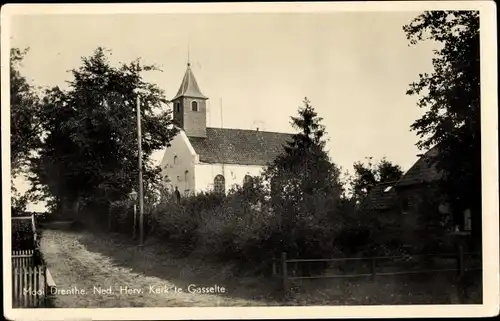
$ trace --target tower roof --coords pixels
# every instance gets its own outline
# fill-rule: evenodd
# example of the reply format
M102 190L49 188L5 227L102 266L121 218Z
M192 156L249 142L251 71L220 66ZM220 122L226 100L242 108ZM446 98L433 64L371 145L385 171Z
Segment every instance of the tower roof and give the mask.
M187 69L183 78L180 88L175 96L172 100L176 99L183 96L195 98L208 99L208 97L204 96L201 92L195 78L190 66L190 63L187 64Z

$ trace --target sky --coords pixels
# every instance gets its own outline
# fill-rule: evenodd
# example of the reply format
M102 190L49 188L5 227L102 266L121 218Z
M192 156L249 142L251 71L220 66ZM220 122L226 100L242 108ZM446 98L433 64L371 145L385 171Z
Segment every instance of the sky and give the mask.
M402 28L421 12L392 12L288 13L166 14L34 15L14 16L11 21L11 47L30 48L20 71L36 86L51 87L56 85L64 87L71 76L67 71L81 66L81 57L91 55L99 45L111 50L110 61L115 65L141 57L142 63L152 63L159 66L164 72L144 72L145 79L158 85L166 92L167 98L173 98L178 89L185 71L189 53L192 69L203 94L209 97L208 126L232 128L252 129L258 127L267 131L292 132L290 117L295 115L304 98L308 98L326 127L328 140L327 148L332 160L343 168L352 171L353 163L371 155L376 160L384 157L408 170L420 153L414 144L418 141L417 133L410 131L410 125L424 113L416 104L418 98L406 95L409 84L417 80L420 73L431 72L434 44L425 42L410 47Z

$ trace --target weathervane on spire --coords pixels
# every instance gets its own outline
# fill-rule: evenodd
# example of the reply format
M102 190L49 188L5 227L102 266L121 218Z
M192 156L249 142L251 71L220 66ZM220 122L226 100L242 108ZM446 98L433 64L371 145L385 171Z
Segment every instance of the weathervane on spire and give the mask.
M190 66L190 48L188 43L188 60L187 65Z

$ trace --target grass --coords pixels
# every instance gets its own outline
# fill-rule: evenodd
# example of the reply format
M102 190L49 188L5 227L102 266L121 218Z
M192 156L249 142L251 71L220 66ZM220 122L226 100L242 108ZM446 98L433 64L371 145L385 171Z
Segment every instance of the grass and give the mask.
M482 304L481 285L481 273L470 272L467 277L470 284L458 287L454 273L438 273L403 275L380 276L372 280L368 277L328 279L302 280L294 282L295 290L291 297L290 302L294 305L393 305L416 304Z

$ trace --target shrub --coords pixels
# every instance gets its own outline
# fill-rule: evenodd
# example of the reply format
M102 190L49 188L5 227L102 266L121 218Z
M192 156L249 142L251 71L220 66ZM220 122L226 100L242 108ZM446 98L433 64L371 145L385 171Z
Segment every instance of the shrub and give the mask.
M269 257L266 249L261 246L272 234L273 229L272 222L272 218L268 210L264 207L251 206L244 201L240 195L231 194L220 205L215 208L208 210L202 210L200 225L198 232L198 236L200 248L200 252L221 260L237 260L250 263L260 261Z
M115 201L110 204L108 218L110 221L110 225L111 230L124 233L131 233L133 229L133 205L130 200L126 199Z
M317 258L330 257L336 253L336 248L334 242L334 235L342 226L337 218L338 214L331 206L331 199L317 197L308 201L315 202L314 210L307 215L305 211L289 213L283 213L284 206L274 210L266 200L266 190L259 186L253 186L254 190L246 192L244 188L234 188L218 207L212 210L202 210L202 217L198 231L199 251L202 255L207 255L219 260L238 260L242 265L260 270L274 258L279 258L282 252L286 252L290 258ZM326 266L321 264L304 264L300 266L305 274L317 273Z
M33 232L33 228L31 219L12 219L12 250L30 250L36 248L37 244L36 245L35 238Z
M211 195L205 194L201 194L196 196L191 196L182 200L180 204L175 201L173 197L168 197L164 199L158 204L151 207L151 224L155 235L171 244L173 249L177 250L180 255L187 255L197 246L197 235L196 231L198 227L200 218L200 212L205 208L210 208L213 204L217 203L217 198Z

